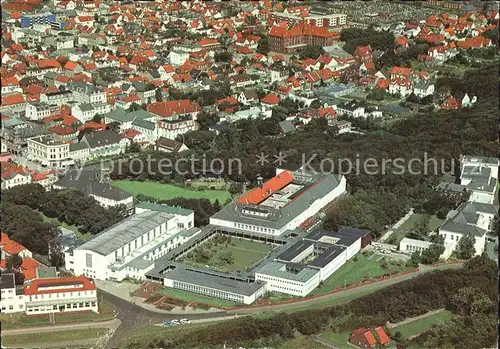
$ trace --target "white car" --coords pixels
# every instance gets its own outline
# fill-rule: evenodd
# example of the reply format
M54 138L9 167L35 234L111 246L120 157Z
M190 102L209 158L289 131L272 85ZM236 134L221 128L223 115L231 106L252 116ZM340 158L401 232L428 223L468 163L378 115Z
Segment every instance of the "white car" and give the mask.
M190 320L186 319L182 319L181 318L180 323L185 324L189 324L192 322Z
M174 319L169 322L173 325L180 325L181 323L179 320L175 319Z

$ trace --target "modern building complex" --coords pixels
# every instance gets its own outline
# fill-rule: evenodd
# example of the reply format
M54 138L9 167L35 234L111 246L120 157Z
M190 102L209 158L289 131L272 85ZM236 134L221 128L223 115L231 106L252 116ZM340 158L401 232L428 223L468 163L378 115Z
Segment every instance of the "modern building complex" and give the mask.
M283 171L271 179L250 191L237 200L231 203L210 218L210 224L221 227L272 235L282 235L285 231L295 229L302 223L319 212L323 208L345 192L346 188L345 177L332 174L325 175L308 173L300 171L295 172Z
M76 274L102 280L121 280L127 277L143 279L146 272L154 267L154 261L162 256L172 249L181 245L193 236L189 230L193 227L194 219L193 211L173 207L150 204L141 204L136 207L135 214L119 223L105 230L86 243L74 249L65 252L66 265L73 266L71 270Z
M65 250L65 264L75 274L103 280L122 280L127 277L157 281L166 286L245 304L250 304L270 290L298 296L306 296L372 240L370 231L344 227L338 232L319 230L305 231L302 226L338 197L345 192L345 177L336 175L311 173L300 170L295 172L278 170L279 174L240 197L210 218L210 224L201 229L193 227L194 211L150 203L138 203L133 215L79 246ZM256 245L266 244L265 251L247 267L227 273L207 266L184 262L184 258L196 249L214 238L222 236Z
M38 13L28 14L22 15L21 20L21 24L23 28L32 27L33 25L42 24L51 25L49 24L56 21L56 15L52 13L48 12L46 13Z
M324 281L356 254L371 241L371 235L369 231L345 227L337 232L319 230L309 233L279 255L271 262L256 271L255 278L267 282L266 287L268 291L274 291L299 296L305 296L318 287L320 282Z

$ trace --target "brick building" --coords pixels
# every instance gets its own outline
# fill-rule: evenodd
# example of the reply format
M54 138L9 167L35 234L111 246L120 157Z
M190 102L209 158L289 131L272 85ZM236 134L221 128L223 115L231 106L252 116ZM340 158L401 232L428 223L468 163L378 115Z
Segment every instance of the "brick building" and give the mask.
M305 45L314 45L327 46L331 45L334 41L339 39L339 34L335 32L330 32L326 27L319 27L302 22L289 28L277 26L272 27L269 33L269 43L271 51L277 52L288 53L299 52Z

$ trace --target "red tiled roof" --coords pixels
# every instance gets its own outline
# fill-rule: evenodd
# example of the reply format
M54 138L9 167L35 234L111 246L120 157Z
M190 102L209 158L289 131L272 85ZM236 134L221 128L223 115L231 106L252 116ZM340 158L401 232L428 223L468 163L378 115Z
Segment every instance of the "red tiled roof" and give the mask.
M267 198L273 193L281 189L292 182L293 178L292 174L288 171L284 171L264 183L262 188L256 188L250 191L237 201L241 204L258 204Z
M353 330L351 334L353 335L360 336L364 336L368 344L371 346L377 343L377 341L372 333L369 329L364 328L360 328L360 329Z
M52 127L51 127L47 130L49 131L59 135L68 135L75 134L76 132L72 127L68 127L61 125L57 125Z
M193 113L201 110L200 106L196 102L192 102L188 99L183 100L179 100L160 102L156 102L151 104L147 106L147 110L157 115L164 117L168 117L179 114Z
M301 22L288 29L285 27L277 26L273 26L269 32L269 36L279 37L283 38L292 37L305 36L328 37L333 37L335 33L329 32L327 27L319 27L309 24Z
M198 44L199 45L202 47L215 45L219 45L219 41L217 39L207 38L199 41Z
M269 94L261 99L261 102L266 104L270 104L272 105L277 104L280 102L280 98L276 95L272 93L269 93Z
M1 232L0 246L2 246L1 249L5 252L10 255L14 254L18 254L22 251L26 249L24 246L10 239L8 235L3 232Z
M401 67L394 66L392 69L391 74L398 75L402 75L406 77L409 77L411 72L411 68Z
M3 106L11 105L20 104L25 102L25 99L23 95L21 94L10 94L12 95L4 96L2 97L1 104Z
M379 343L382 345L384 345L391 341L390 340L389 336L387 335L382 327L377 327L375 330L379 337Z
M92 290L96 290L96 285L90 280L83 276L76 276L72 277L54 278L40 279L36 279L30 284L24 286L24 294L27 295L44 294L64 292L75 292ZM64 287L68 285L72 285L73 287L69 288ZM80 284L75 287L74 286L79 283ZM42 289L47 287L49 289ZM59 286L61 288L55 288Z

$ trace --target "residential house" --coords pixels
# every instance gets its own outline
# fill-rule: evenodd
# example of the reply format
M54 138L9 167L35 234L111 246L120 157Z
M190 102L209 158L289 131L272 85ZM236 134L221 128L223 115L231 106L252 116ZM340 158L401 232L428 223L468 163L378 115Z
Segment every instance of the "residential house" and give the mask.
M30 102L26 104L25 117L31 120L38 121L46 117L60 113L60 107L57 105L50 105L46 103L42 102Z
M246 89L240 93L237 99L238 101L244 105L249 105L255 103L259 101L259 98L255 90Z
M389 337L381 326L374 329L376 330L372 330L365 328L360 328L352 331L349 337L349 343L356 347L367 349L371 349L380 348L387 345L390 341Z
M254 82L250 77L249 75L245 74L237 74L239 75L235 75L230 78L230 84L231 84L233 88L243 88L250 85L254 84Z
M435 90L434 85L429 81L424 80L420 80L415 84L413 92L416 96L420 98L424 98L428 96L433 94Z
M22 258L28 257L32 257L32 252L27 249L22 245L13 240L5 233L1 232L0 246L1 258L3 260L13 255L17 255Z
M188 150L190 149L182 142L176 140L170 139L164 137L160 137L155 143L155 149L162 152L169 153L177 153Z
M354 118L362 117L366 118L369 114L365 113L365 108L353 100L354 101L340 103L335 108L337 115L341 116L356 117Z

